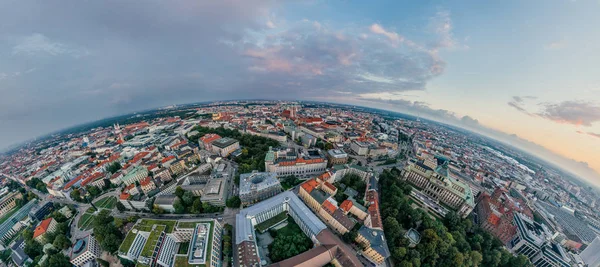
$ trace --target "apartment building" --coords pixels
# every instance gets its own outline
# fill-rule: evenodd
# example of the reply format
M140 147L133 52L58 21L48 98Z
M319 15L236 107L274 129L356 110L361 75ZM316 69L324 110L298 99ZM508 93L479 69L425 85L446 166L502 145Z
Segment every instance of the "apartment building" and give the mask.
M306 178L323 173L326 169L327 165L327 159L319 149L304 149L300 148L296 149L292 148L274 151L271 147L265 157L265 168L267 172L272 172L276 173L278 177L291 175L295 175L302 178Z

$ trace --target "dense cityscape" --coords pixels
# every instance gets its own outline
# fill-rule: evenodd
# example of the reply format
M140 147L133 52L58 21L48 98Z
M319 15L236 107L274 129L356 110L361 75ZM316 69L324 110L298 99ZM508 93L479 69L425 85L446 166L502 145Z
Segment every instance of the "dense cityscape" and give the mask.
M370 108L316 102L258 101L227 101L172 106L106 119L75 127L27 142L0 156L0 258L2 266L248 266L600 266L600 191L580 181L567 172L524 151L462 129L417 117Z

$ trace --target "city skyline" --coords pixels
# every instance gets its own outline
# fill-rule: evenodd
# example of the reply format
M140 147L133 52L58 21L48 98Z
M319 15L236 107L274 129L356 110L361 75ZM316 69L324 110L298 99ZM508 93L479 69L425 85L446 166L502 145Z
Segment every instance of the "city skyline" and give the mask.
M594 184L599 185L600 157L600 83L592 65L600 55L594 49L600 42L599 37L591 34L600 22L594 15L600 7L598 2L543 1L488 3L466 2L453 4L441 2L424 3L392 2L384 4L336 2L280 3L268 1L234 1L214 3L178 2L174 3L149 2L142 5L132 2L75 3L58 6L42 3L0 3L0 49L0 88L4 96L0 101L0 124L5 131L0 136L0 148L73 125L148 108L199 101L257 98L315 100L375 107L407 113L467 128L511 144L555 163Z

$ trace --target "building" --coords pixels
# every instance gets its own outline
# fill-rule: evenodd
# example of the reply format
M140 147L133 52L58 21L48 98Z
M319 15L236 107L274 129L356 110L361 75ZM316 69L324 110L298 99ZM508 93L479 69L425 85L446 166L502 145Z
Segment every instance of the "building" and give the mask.
M353 153L359 156L367 156L369 153L369 143L353 140L350 147Z
M316 236L326 227L304 204L293 192L286 191L273 197L241 210L236 216L236 224L235 239L238 248L237 255L240 266L260 266L261 256L257 248L255 233L255 226L284 212L291 216L300 227L304 233L312 240L316 240Z
M175 176L176 176L184 172L185 172L186 168L185 160L183 158L172 163L169 167L169 169L172 175Z
M57 222L53 218L49 218L40 222L40 224L36 227L32 238L42 244L44 243L45 239L45 235L48 233L53 233L57 228Z
M261 172L253 171L255 172L242 174L240 175L239 196L243 205L246 206L274 196L282 191L282 188L280 182L277 178L276 173L268 172Z
M33 220L39 221L43 220L46 216L52 212L54 208L54 204L51 202L45 202L44 204L38 207L34 207L29 213L30 218Z
M29 257L24 251L25 245L24 239L22 238L16 240L10 248L11 250L11 258L13 262L16 266L26 266L24 265L29 264L33 261Z
M356 252L345 244L323 224L293 192L286 191L282 193L242 210L236 216L236 227L235 240L237 249L236 254L237 260L240 266L247 267L258 267L267 263L261 260L261 253L256 242L255 231L255 226L270 219L284 212L294 220L305 234L313 241L315 247L303 253L269 266L323 266L330 262L338 267L354 267L363 266L356 256Z
M239 142L233 138L225 137L216 140L212 142L212 147L211 151L221 156L222 157L226 157L238 149L239 149Z
M174 208L173 205L177 197L174 195L161 195L156 197L154 201L154 205L168 212L174 212Z
M501 204L490 198L490 196L484 193L480 198L480 200L475 209L477 215L479 226L498 238L505 245L513 239L516 234L517 228L513 223L513 215L511 211L505 211Z
M140 186L143 192L146 194L154 189L156 189L156 186L152 178L148 176L149 177L147 177L141 181L140 182Z
M600 267L600 237L596 237L588 246L587 248L580 253L580 256L583 261L587 266L592 267Z
M295 175L301 178L306 178L323 173L326 169L327 165L327 160L326 158L319 149L304 149L300 148L296 149L291 148L275 151L271 147L265 157L265 170L268 172L272 172L276 173L278 177L293 175Z
M170 172L169 169L165 168L161 168L155 172L154 177L159 179L163 182L167 182L172 180L172 177Z
M175 257L173 256L177 253L176 249L178 248L175 238L172 234L167 234L161 247L158 256L156 260L157 266L169 267L173 266Z
M326 188L326 182L319 183L317 179L311 179L301 184L298 193L301 199L329 226L340 234L344 234L350 231L357 222L348 217L344 211L337 206L337 202L332 198L330 193L328 193L321 189Z
M437 166L435 170L425 165L421 162L417 162L405 166L401 173L401 177L416 187L416 189L428 196L439 201L453 209L463 218L469 215L475 206L474 197L470 187L466 184L456 179L452 179L448 177L448 169L447 164L443 165Z
M330 173L331 178L330 178L329 182L332 183L340 181L343 177L349 174L353 174L359 176L365 183L370 176L370 173L367 168L361 166L355 165L333 165L330 169Z
M207 150L212 151L212 143L222 137L216 134L207 134L205 135L199 139L199 146L204 149Z
M514 213L514 223L517 227L517 234L509 243L507 247L512 252L518 254L522 254L529 258L535 267L547 266L555 266L568 267L570 260L561 246L553 242L548 241L551 235L545 227L537 223L520 213Z
M17 191L16 192L12 192L5 195L0 199L0 216L2 216L12 210L16 205L16 199L21 199L22 197L21 193Z
M0 225L0 239L3 243L8 241L26 225L21 222L36 205L38 200L32 200L27 203L17 211L13 214L5 221Z
M127 185L135 183L140 181L148 176L148 172L147 168L140 165L134 168L121 178L121 182Z
M329 166L335 165L346 164L348 160L348 156L343 150L339 149L332 149L327 151L327 155L328 161Z
M359 230L357 236L355 240L365 248L362 252L365 257L378 265L383 264L386 258L387 258L391 255L386 242L383 230L375 229L371 229L363 225Z
M188 253L188 264L201 264L205 266L216 267L221 267L221 247L222 241L221 239L222 227L218 221L214 220L210 221L197 223L194 228L194 233L190 242Z
M71 258L70 262L74 265L78 267L84 266L86 263L94 261L98 257L100 256L101 251L99 246L95 238L89 235L83 238L76 241L72 248L71 254L70 258Z

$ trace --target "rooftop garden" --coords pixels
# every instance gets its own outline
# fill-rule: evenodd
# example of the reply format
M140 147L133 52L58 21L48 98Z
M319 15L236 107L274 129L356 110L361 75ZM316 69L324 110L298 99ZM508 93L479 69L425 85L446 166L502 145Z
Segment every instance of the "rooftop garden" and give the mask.
M162 232L167 228L163 225L156 225L155 229L151 231L147 241L140 255L144 257L148 257L148 258L152 257L157 242Z
M265 231L281 222L286 220L288 216L286 211L281 213L263 222L256 225L255 229L261 233L265 232Z

